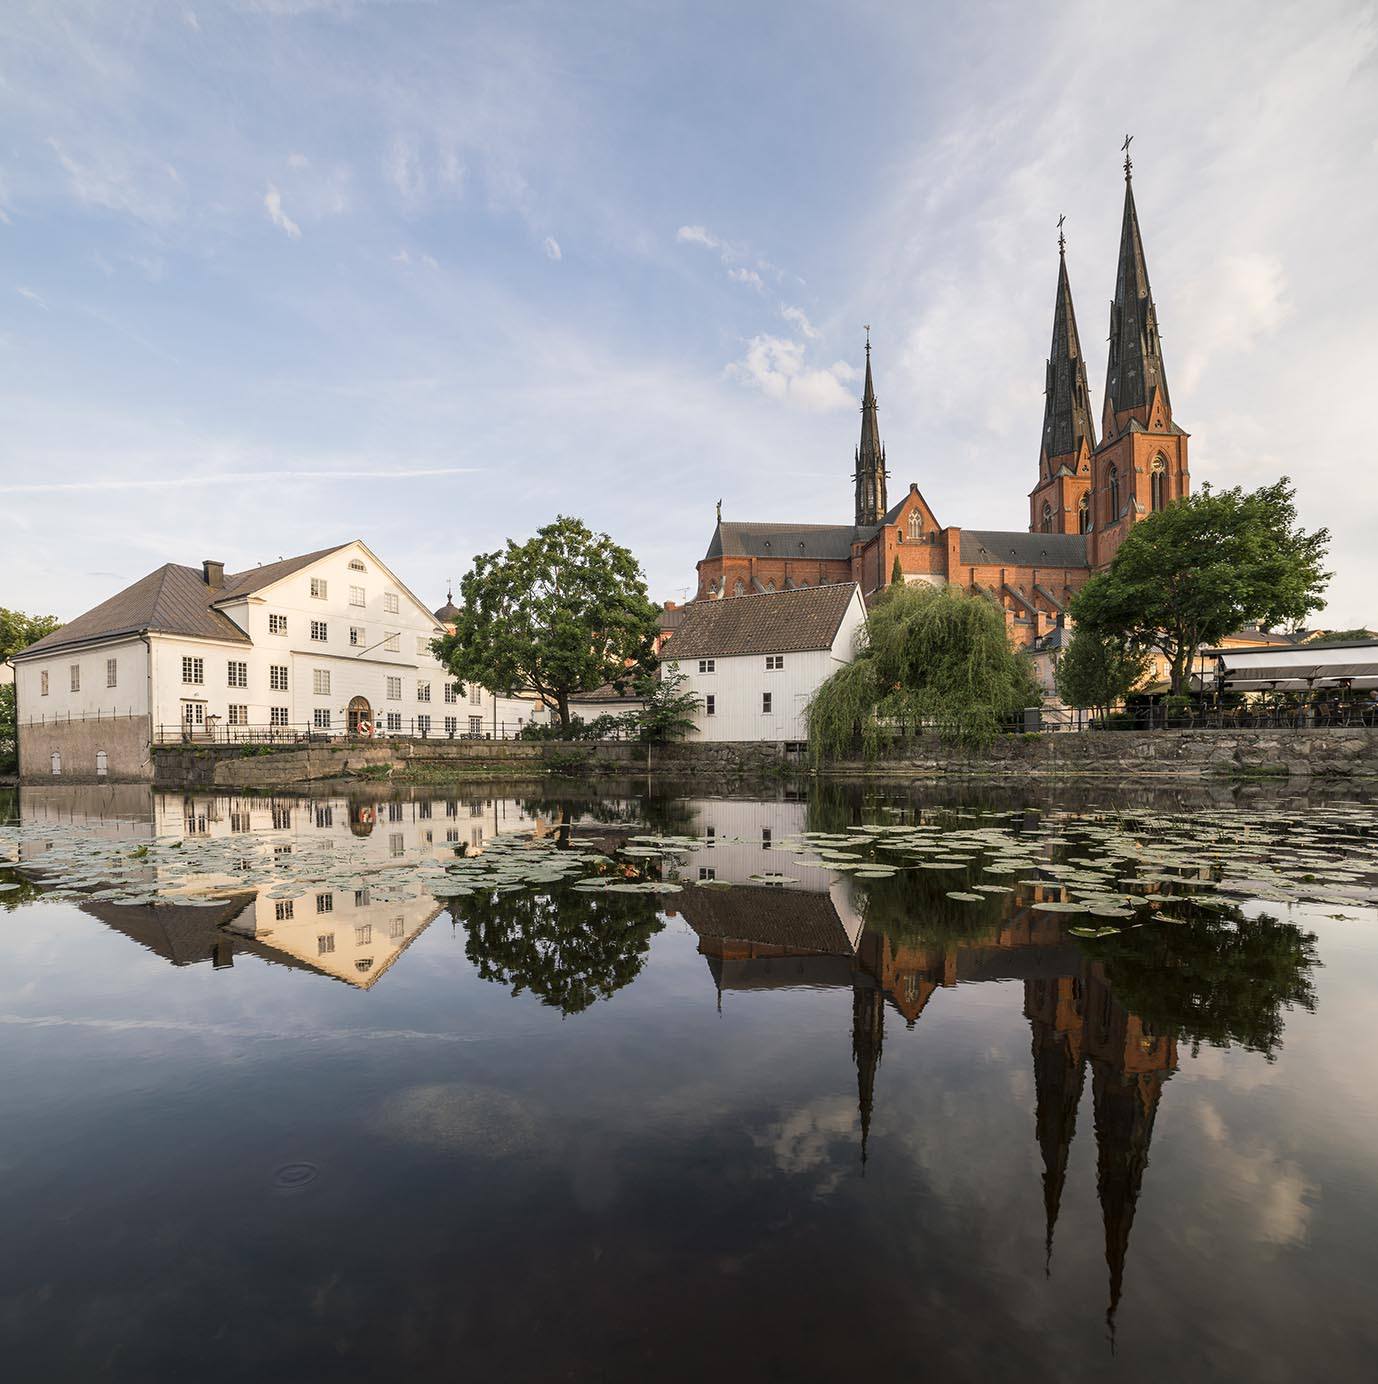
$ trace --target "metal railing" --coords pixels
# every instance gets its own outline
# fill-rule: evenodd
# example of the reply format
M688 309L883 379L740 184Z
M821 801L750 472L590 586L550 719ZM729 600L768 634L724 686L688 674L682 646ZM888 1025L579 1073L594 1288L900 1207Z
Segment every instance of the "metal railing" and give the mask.
M374 727L368 735L343 725L321 726L311 723L232 724L217 720L214 724L161 723L153 729L153 742L158 745L205 745L218 744L279 745L346 742L360 744L398 740L435 743L449 741L516 740L528 723L485 720L480 728L471 725L466 718L459 718L453 727L447 727L443 719L425 724L424 718L398 718L395 722Z

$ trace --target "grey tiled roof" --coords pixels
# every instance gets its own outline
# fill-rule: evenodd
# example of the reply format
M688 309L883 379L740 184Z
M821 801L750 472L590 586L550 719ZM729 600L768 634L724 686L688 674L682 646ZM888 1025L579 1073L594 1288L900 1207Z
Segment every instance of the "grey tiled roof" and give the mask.
M717 525L706 554L706 558L740 556L833 560L850 559L852 542L869 539L877 531L874 526L733 522L723 521Z
M963 529L960 541L960 563L970 565L1024 566L1069 568L1089 568L1087 541L1085 535L969 530Z
M857 586L850 582L692 602L686 606L684 622L661 649L661 660L812 651L830 648Z
M150 631L203 637L237 643L251 643L246 633L216 607L228 600L241 598L307 566L345 544L227 575L221 587L207 587L201 569L168 563L31 645L16 657L28 657L95 640Z
M829 893L765 886L737 885L730 889L688 888L675 900L674 906L699 937L739 941L803 952L826 953L851 957L855 950Z

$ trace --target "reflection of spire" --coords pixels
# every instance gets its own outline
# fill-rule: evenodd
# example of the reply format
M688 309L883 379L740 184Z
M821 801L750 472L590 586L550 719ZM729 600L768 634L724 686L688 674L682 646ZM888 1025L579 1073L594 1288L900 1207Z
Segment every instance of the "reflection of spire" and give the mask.
M1121 1297L1130 1232L1145 1170L1156 1110L1166 1072L1151 1072L1134 1076L1100 1059L1093 1059L1093 1099L1098 1158L1097 1188L1104 1222L1106 1259L1109 1272L1109 1302L1106 1320L1113 1340L1115 1314Z
M1045 1272L1050 1272L1052 1245L1084 1081L1085 1065L1081 1052L1049 1023L1034 1017L1031 1022L1036 1101L1036 1132L1044 1167L1043 1181L1045 1210Z
M861 1160L864 1168L867 1157L867 1145L873 1108L875 1075L881 1059L884 1027L884 993L873 986L857 984L854 988L852 1054L857 1067L861 1141Z

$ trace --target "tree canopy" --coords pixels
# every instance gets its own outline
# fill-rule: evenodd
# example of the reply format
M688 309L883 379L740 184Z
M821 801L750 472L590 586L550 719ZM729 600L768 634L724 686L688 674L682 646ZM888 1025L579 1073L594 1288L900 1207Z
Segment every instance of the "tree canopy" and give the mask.
M654 640L658 631L659 609L649 600L642 572L631 553L604 534L594 534L578 519L560 516L525 543L508 542L504 551L478 555L462 583L455 633L436 641L437 656L462 683L476 683L498 693L533 692L557 713L562 727L570 726L569 698L611 684L620 691L654 666Z
M684 690L688 675L661 668L659 676L645 675L635 683L635 692L645 699L643 709L628 713L626 720L627 727L643 742L662 744L682 740L695 730L695 714L702 704L702 698L696 693Z
M5 658L17 653L48 634L61 627L62 622L52 615L30 615L20 611L0 607L0 658Z
M1092 709L1102 715L1125 698L1144 677L1150 662L1149 655L1128 647L1124 640L1104 635L1079 626L1058 661L1055 675L1058 695L1071 707Z
M1181 694L1195 652L1246 626L1273 628L1299 622L1322 605L1321 595L1330 575L1323 566L1329 541L1328 529L1308 534L1297 525L1293 487L1287 477L1247 494L1240 488L1216 492L1207 486L1141 521L1129 531L1107 570L1092 577L1071 602L1070 614L1079 627L1105 637L1124 640L1132 649L1159 649L1171 666L1172 692Z
M845 754L859 741L868 758L900 727L931 726L946 738L976 743L991 738L1005 720L1041 699L1027 657L1011 648L1002 611L986 596L923 583L888 587L878 598L867 617L855 659L832 675L816 691L807 709L810 744L815 758Z

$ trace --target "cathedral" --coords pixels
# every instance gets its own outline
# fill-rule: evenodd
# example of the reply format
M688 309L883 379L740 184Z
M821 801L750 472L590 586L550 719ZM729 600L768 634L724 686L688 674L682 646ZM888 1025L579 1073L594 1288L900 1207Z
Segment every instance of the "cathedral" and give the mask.
M854 456L855 509L851 525L725 522L720 515L705 557L698 564L697 599L714 599L826 583L857 581L868 601L892 580L897 566L906 582L954 583L989 594L1002 608L1013 643L1028 648L1059 626L1071 595L1095 572L1107 567L1132 524L1190 491L1186 433L1173 420L1154 305L1133 192L1131 162L1126 153L1124 208L1098 441L1061 234L1050 355L1046 365L1045 406L1028 532L991 531L942 524L915 482L892 504L888 501L886 452L880 436L868 332L860 441Z

